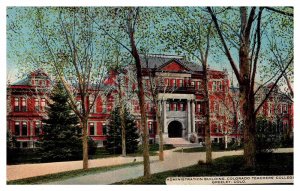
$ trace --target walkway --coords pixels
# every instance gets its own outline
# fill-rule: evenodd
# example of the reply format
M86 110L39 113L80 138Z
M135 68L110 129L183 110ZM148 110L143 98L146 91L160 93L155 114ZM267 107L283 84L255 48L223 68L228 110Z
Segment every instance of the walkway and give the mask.
M131 167L127 167L106 172L76 177L61 181L52 182L49 184L109 184L120 181L139 177L143 175L143 165L139 165ZM8 180L12 180L17 179L34 176L78 169L81 169L82 165L82 161L73 161L71 162L45 163L41 164L37 164L17 165L7 166L7 174ZM195 164L200 160L205 161L205 152L191 153L172 152L176 149L165 151L165 161L162 162L158 161L158 157L156 156L151 157L151 173L156 173L180 168L189 166ZM134 157L117 157L113 158L109 158L92 160L89 161L90 167L110 166L113 165L129 163L133 161ZM226 156L237 155L242 155L244 151L228 151L224 152L213 152L213 159L220 157ZM293 152L293 149L279 149L275 152ZM135 157L137 161L142 161L142 157Z

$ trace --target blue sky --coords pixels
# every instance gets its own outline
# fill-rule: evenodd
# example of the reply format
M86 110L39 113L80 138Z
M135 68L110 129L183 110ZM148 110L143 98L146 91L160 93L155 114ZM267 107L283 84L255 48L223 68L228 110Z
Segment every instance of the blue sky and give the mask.
M20 31L20 34L16 35L17 34L11 33L15 36L11 39L8 35L7 42L7 57L7 80L13 82L21 77L22 72L19 66L21 62L21 65L26 66L26 62L23 58L24 52L32 50L35 45L34 38L30 36L30 32L33 23L29 20L26 24L22 23L22 27ZM223 52L220 51L220 54L216 55L210 55L209 60L209 64L210 68L220 70L226 69L228 71L230 80L234 78L234 85L237 85L234 74L232 77L232 71L231 67L228 62L228 61ZM7 8L7 26L11 26L17 20L15 16L17 12L22 14L22 8L18 7L12 8ZM150 52L154 53L169 54L175 54L171 51L160 51L163 45L157 44L159 45ZM237 64L238 64L237 53L238 52L234 52L233 55ZM263 38L262 47L266 46L266 39ZM257 81L260 82L260 75L257 75ZM27 66L31 66L30 64ZM20 53L20 55L17 54Z

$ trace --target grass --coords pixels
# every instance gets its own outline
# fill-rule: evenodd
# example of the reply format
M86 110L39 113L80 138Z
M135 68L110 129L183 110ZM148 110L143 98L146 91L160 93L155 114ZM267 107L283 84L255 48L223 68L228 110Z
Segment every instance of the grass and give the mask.
M243 166L244 161L242 156L228 156L215 159L211 165L207 165L203 163L175 170L154 174L148 179L145 179L142 177L135 179L128 180L116 183L114 184L165 184L166 177L180 177L203 176L228 176L251 175L293 175L293 153L271 153L263 156L257 159L257 164L256 168L252 169L248 169Z
M97 148L96 153L94 155L90 155L89 158L90 159L95 159L111 157L119 156L122 154L111 154L106 151L104 147L100 147L102 148ZM154 156L158 154L157 152L159 149L159 145L157 144L153 144L149 145L149 154L150 156ZM137 153L130 153L126 155L128 156L135 157L142 156L143 154L143 150L141 146L141 144L136 152ZM164 146L164 150L169 150L175 148L174 146L169 144L165 144Z
M8 161L8 165L26 164L35 163L42 163L40 156L36 149L27 149L23 150L16 150L13 157L10 157L10 160ZM101 148L97 148L95 154L91 155L89 155L89 159L98 159L110 157L116 157L122 155L120 154L111 154L106 151L104 147L99 147ZM159 150L159 145L157 144L153 144L149 145L149 152L150 156L154 156L157 155L157 151ZM143 152L142 148L140 145L139 148L136 152L136 153L127 154L127 156L137 157L138 156L142 156ZM164 144L164 150L167 150L175 148L173 145L166 144L165 146ZM52 162L50 161L44 161L47 162Z
M212 144L212 151L217 152L225 151L236 150L242 149L241 145L240 147L236 146L237 147L231 146L229 145L227 149L224 149L222 145L214 144ZM201 147L196 147L183 149L174 151L175 152L182 152L186 153L199 152L205 152L206 150L205 146Z
M113 166L101 167L92 168L85 170L82 169L69 171L58 173L40 176L22 179L17 180L7 181L8 186L9 185L14 185L33 184L43 184L52 182L57 181L59 181L79 176L83 176L107 171L119 169L131 166L134 166L142 164L142 162L136 162L134 163L133 163L118 165Z

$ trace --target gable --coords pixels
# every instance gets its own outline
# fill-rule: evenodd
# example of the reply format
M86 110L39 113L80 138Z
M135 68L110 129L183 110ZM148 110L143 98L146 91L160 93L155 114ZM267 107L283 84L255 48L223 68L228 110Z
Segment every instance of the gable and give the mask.
M185 67L181 64L175 61L172 61L172 62L165 64L161 69L161 70L166 71L176 71L180 72L181 71L185 71L189 70L189 69Z

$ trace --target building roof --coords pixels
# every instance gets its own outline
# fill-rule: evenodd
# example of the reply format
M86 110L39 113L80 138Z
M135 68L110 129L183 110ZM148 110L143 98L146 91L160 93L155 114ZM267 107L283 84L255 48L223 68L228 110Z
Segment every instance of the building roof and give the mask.
M30 85L30 80L28 76L27 77L16 82L11 84L12 85Z
M162 55L153 54L149 55L141 57L141 62L142 68L157 69L162 68L162 67L167 65L170 63L175 62L181 65L189 71L191 72L202 71L202 66L199 65L195 63L185 60L183 56L169 55ZM147 65L148 62L148 67Z
M29 74L24 78L19 80L16 82L11 84L11 85L18 86L26 86L30 85L31 87L31 79L33 78L37 78L42 79L40 78L49 79L48 75L41 69L38 69L34 71Z

